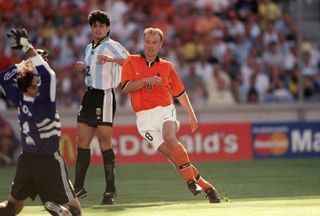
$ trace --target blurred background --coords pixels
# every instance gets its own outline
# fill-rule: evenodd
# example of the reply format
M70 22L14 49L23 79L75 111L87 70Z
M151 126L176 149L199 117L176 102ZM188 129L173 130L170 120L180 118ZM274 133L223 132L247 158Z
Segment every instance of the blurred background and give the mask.
M63 0L0 0L0 72L12 64L20 62L24 57L21 53L10 50L11 42L4 36L13 27L22 27L27 29L33 45L50 51L49 63L57 74L57 102L62 118L62 126L75 127L75 120L80 101L85 90L84 75L73 70L74 63L79 60L83 60L86 45L91 42L90 27L87 21L88 12L97 9L108 11L111 21L111 37L124 45L132 55L143 50L143 29L150 26L161 28L165 35L164 44L159 57L172 61L184 84L200 120L205 123L223 122L270 123L289 122L304 123L320 119L320 0L166 0ZM14 163L14 151L20 144L14 133L19 131L16 120L16 111L1 93L0 102L0 153L4 164ZM116 125L134 125L134 115L131 110L129 98L118 88L117 93L117 103L119 111L116 115ZM292 143L288 134L288 147ZM314 133L318 131L318 126L315 126ZM250 132L250 138L256 136ZM182 114L182 123L185 118Z

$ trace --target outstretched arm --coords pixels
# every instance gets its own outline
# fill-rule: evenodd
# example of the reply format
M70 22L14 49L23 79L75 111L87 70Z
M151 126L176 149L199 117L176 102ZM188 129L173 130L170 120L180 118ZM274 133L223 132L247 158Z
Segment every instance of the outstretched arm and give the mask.
M148 84L162 85L162 81L161 77L155 76L152 77L144 78L139 80L133 81L128 81L124 87L123 86L123 91L126 93L128 93L136 91L140 89L144 86Z
M98 63L103 64L107 62L114 62L119 65L122 66L125 60L125 59L115 57L104 54L100 54L102 55L98 55Z
M56 86L56 79L54 71L50 67L46 61L41 57L33 47L29 40L27 32L25 29L12 29L7 35L9 39L13 40L16 43L12 45L12 49L19 49L26 53L28 60L26 61L31 61L33 69L31 70L20 70L20 73L23 77L23 73L33 72L38 74L41 78L41 83L39 87L39 93L38 100L45 101L50 99L51 103L55 101Z

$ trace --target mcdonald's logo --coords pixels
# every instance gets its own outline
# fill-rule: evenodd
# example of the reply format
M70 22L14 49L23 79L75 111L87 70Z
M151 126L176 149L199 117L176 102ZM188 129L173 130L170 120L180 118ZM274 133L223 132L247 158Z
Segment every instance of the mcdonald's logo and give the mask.
M70 162L74 162L76 157L75 153L75 149L70 134L62 133L60 140L60 149L59 149L61 154L65 159L66 161L70 163Z

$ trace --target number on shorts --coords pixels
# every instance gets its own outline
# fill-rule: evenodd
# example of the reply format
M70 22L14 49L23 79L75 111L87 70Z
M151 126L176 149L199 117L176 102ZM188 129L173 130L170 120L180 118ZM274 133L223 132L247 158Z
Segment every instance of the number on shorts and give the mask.
M149 132L147 132L146 134L145 132L145 136L149 141L153 141L153 138Z

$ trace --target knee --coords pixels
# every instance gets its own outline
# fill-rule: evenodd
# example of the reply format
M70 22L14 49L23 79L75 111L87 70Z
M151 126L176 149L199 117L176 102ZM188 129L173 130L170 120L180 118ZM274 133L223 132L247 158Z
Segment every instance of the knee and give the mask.
M90 147L91 139L89 138L83 138L77 137L77 144L78 148L81 148L86 149Z
M110 142L108 142L100 141L99 144L101 151L105 151L113 148L112 147L112 146Z
M98 136L99 144L100 148L102 151L107 150L112 148L112 138L108 136L104 135L105 136Z
M163 138L165 142L169 148L175 146L177 144L177 140L175 135L168 133L166 134L165 135L164 133Z

